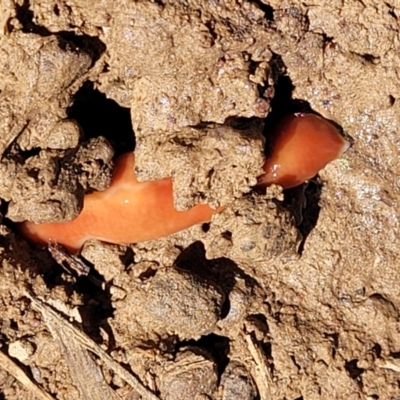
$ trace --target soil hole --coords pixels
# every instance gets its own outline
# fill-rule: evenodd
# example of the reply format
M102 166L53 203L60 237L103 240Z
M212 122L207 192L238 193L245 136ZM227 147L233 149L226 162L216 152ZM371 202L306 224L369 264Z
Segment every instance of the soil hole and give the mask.
M74 97L74 103L67 111L68 117L76 120L82 128L84 132L84 138L86 139L103 136L110 142L116 151L116 156L126 152L134 150L135 144L133 129L130 116L130 110L121 106L113 100L107 99L105 95L94 87L92 82L87 81L78 91Z
M233 240L232 239L232 232L229 231L225 231L221 233L221 236L225 239L229 241Z
M16 4L16 16L18 20L22 25L22 31L26 33L35 33L41 36L50 36L52 32L49 32L47 28L37 25L33 22L34 14L32 10L30 10L30 0L25 0L20 4ZM12 27L10 25L10 31L12 31Z
M353 359L355 360L347 361L345 364L345 368L349 374L351 378L356 380L364 371L364 369L357 367L358 359Z
M268 5L261 1L255 0L257 1L254 1L263 12L264 12L265 16L265 17L268 21L273 22L274 20L274 10L272 6Z
M254 314L252 315L251 315L246 319L250 322L255 326L262 332L266 335L269 333L269 329L267 320L264 314Z
M126 268L127 269L132 265L134 264L134 257L135 255L133 250L129 247L128 247L123 255L120 256L120 259L123 264Z
M375 354L377 358L381 358L381 354L382 350L381 346L379 344L375 344L372 349L372 350ZM392 354L393 358L396 358L393 356Z
M203 223L202 225L202 229L204 233L207 233L209 231L210 227L210 223Z
M211 335L204 336L197 341L193 340L186 341L181 343L181 347L191 346L201 348L207 351L218 364L218 372L219 376L221 376L229 362L230 340L226 337L221 336L214 334L209 334Z

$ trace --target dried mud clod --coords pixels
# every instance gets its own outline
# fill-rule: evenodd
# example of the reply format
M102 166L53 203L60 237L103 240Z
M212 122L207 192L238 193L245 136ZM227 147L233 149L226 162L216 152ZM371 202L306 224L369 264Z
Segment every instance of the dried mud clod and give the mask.
M224 124L228 117L264 118L269 112L269 99L263 96L270 84L269 64L272 54L268 49L267 23L261 10L250 2L239 8L229 3L221 3L222 11L213 5L205 10L198 2L192 2L188 5L167 2L163 4L139 3L134 9L113 16L109 23L111 34L107 36L109 72L104 73L99 77L101 90L121 104L131 108L131 118L137 141L135 165L139 180L149 180L172 176L174 183L174 201L178 210L184 210L197 203L206 202L216 207L248 191L260 173L262 158L261 129L249 131L247 136L225 126L208 129L194 129L204 123ZM112 29L123 24L124 30ZM134 37L135 52L131 51L132 43ZM239 156L243 163L235 162Z
M29 158L22 168L18 168L14 176L8 176L10 183L8 193L2 193L2 197L10 201L7 216L15 222L21 222L27 219L40 223L57 219L62 221L74 218L78 214L82 207L83 195L83 190L78 185L76 180L66 181L59 179L60 173L57 154L41 151L39 155Z
M15 140L23 150L29 150L35 148L58 148L75 147L77 143L79 128L71 122L62 124L66 117L65 108L68 104L69 96L68 90L72 87L74 83L88 71L92 64L92 60L89 55L79 50L71 43L65 42L64 49L60 47L60 39L54 36L42 37L38 35L18 32L2 38L0 48L1 105L0 109L1 121L0 130L1 134L0 151L1 156ZM56 130L65 139L58 139L54 137Z
M297 258L296 253L301 237L295 225L293 215L281 207L268 196L259 195L254 192L233 202L222 211L214 215L210 228L204 240L207 258L228 257L238 263L248 260L268 262L276 257L283 259L287 257Z
M184 271L170 268L166 269L158 269L153 276L148 278L131 285L127 294L122 303L116 305L116 311L112 324L116 337L124 337L128 332L137 340L141 337L158 341L158 338L176 335L182 340L196 338L213 332L220 317L222 304L224 300L224 295L221 289L199 277Z
M11 160L3 161L2 170L3 185L0 191L0 196L6 200L10 201L8 208L7 217L16 222L21 222L25 220L29 220L39 223L71 220L78 215L82 207L83 198L85 190L102 190L109 186L112 174L112 159L114 152L107 141L101 138L97 138L84 143L79 149L68 154L52 151L41 151L39 155L28 158L23 165Z
M237 361L231 361L226 368L224 372L221 377L221 384L223 391L222 400L238 400L239 398L243 400L254 400L258 397L258 392L255 384L248 370L241 364Z
M139 137L186 126L194 126L204 121L223 123L228 116L264 117L269 107L262 107L258 85L264 85L268 77L268 62L271 54L267 48L268 38L266 33L264 16L260 9L248 2L244 8L224 3L222 14L216 5L205 9L194 1L188 7L182 3L167 3L163 4L149 3L139 3L133 8L126 8L123 13L116 13L109 22L111 35L107 35L110 72L101 75L101 89L121 104L131 107L133 125L136 133ZM135 52L131 51L132 37L135 44ZM123 25L125 29L121 30L114 27ZM229 25L225 24L226 19L230 21Z
M218 386L218 381L217 366L213 359L203 349L192 347L188 347L182 349L174 358L173 362L165 363L159 375L159 381L158 386L160 390L161 397L166 400L195 399L211 399Z
M135 153L136 171L139 180L143 181L168 177L172 177L173 181L175 208L181 211L190 208L199 203L205 203L214 208L224 205L250 191L252 187L256 185L258 176L262 174L262 167L264 160L264 139L262 135L263 123L255 122L245 129L239 130L225 125L208 127L201 129L187 128L175 133L161 134L156 142L151 136L137 142L138 147Z
M79 81L89 70L93 63L92 57L70 42L55 36L43 37L32 33L27 35L17 31L2 38L0 46L0 76L1 80L0 109L0 154L3 158L0 170L0 197L10 202L7 217L16 222L30 220L38 223L70 220L77 216L82 206L84 189L102 189L108 185L111 177L110 162L113 152L105 141L92 141L86 150L81 150L70 164L70 168L62 163L68 149L77 149L81 135L80 128L75 121L66 119L66 108L69 104L71 95L79 86ZM38 153L28 158L22 164L20 151Z

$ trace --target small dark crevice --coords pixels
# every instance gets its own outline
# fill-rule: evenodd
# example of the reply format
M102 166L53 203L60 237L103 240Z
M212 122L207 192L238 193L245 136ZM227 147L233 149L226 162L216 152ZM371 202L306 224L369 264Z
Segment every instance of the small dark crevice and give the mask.
M334 42L334 38L328 35L324 32L322 34L324 43L327 44L332 43Z
M35 33L41 36L50 36L52 33L46 28L38 25L33 22L34 18L34 14L30 7L30 0L24 0L22 4L16 4L16 17L22 25L22 31L25 33Z
M328 334L329 333L325 334L325 337L331 340L333 346L332 349L332 358L334 359L336 355L336 349L338 348L339 344L339 335L338 333Z
M297 361L295 357L296 356L290 355L290 359L291 359L293 363L296 367L299 370L297 371L301 371L302 368L300 364L299 365Z
M269 328L267 320L265 315L263 314L252 314L247 317L247 320L260 331L264 333L266 336L269 332Z
M93 37L88 35L78 35L71 31L50 32L46 27L38 25L34 21L34 14L30 7L30 0L24 0L21 6L16 3L16 16L18 20L22 25L22 31L26 33L34 33L43 37L54 36L58 38L60 48L64 49L74 47L88 54L92 59L94 64L106 50L105 44L97 37ZM54 13L59 13L58 7L54 5Z
M256 61L250 59L249 62L249 73L250 75L254 75L255 74L260 63Z
M304 23L304 32L308 32L310 29L310 20L308 14L303 14L303 13L299 8L295 7L298 10L296 14L300 16L297 17L298 20L301 20L302 19Z
M394 96L390 95L389 96L389 102L391 106L395 106L394 105L396 101L396 98Z
M394 11L393 7L387 3L386 4L389 8L390 6L389 12L388 10L388 14L392 17L397 21L398 21L398 18L395 12Z
M231 309L231 303L229 297L230 296L226 296L221 306L220 314L220 318L221 320L225 319L228 315Z
M225 239L231 241L232 239L232 232L228 231L225 231L221 233L221 236Z
M123 255L120 256L120 259L124 266L127 268L133 264L134 264L134 257L135 255L133 250L129 247L128 247Z
M26 171L27 175L35 180L38 180L39 172L40 171L36 168L32 169L30 169Z
M281 314L280 311L275 311L277 312L273 312L271 315L272 319L273 317L277 323L281 323L282 322L281 318Z
M179 339L177 335L172 335L164 338L162 338L157 342L148 340L144 342L146 342L146 346L137 345L140 349L141 348L149 350L154 351L155 348L159 348L162 353L173 354L176 352L176 348L177 344L179 341Z
M381 358L382 348L377 342L374 346L373 345L372 351L375 355L377 358ZM391 356L394 358L396 357Z
M82 51L89 55L92 59L93 64L98 60L105 51L106 47L104 43L97 37L93 37L88 35L78 35L73 32L65 31L60 31L54 34L58 37L58 44L61 49L66 50L67 48L71 48L71 43L76 50Z
M263 342L261 345L262 348L265 355L268 360L273 360L272 355L272 346L271 342ZM271 362L270 364L270 368L273 368L273 364ZM273 372L273 371L274 370L270 371Z
M210 223L203 223L201 227L203 232L206 233L210 230Z
M157 274L157 270L150 267L144 271L139 275L139 279L143 281L147 280L153 277Z
M272 346L271 342L266 342L262 341L258 343L262 350L267 361L268 368L272 376L274 374L275 368L273 360L272 351ZM255 340L254 336L253 335L253 340Z
M36 147L29 150L21 150L21 149L15 140L8 148L5 152L3 156L3 159L13 160L18 163L23 165L28 158L38 156L42 150L41 148L36 148Z
M352 359L354 360L347 361L345 364L345 368L352 379L357 380L362 374L365 370L357 366L358 360L359 359Z
M317 224L321 208L319 204L323 185L318 176L317 176L300 186L290 189L284 190L284 203L285 207L291 210L296 220L298 229L302 236L302 239L299 245L298 252L300 255L303 253L305 244L308 237L311 232Z
M202 242L198 241L193 243L182 251L175 261L175 267L194 274L205 281L210 285L213 285L218 291L222 291L224 295L224 300L221 307L221 311L220 315L221 319L225 318L229 312L231 307L230 298L230 294L236 284L237 276L244 280L247 287L252 288L256 286L257 282L251 277L246 274L231 260L227 258L216 258L209 261L206 257L204 245Z
M87 81L78 91L75 95L73 105L67 109L68 118L75 119L83 129L85 140L101 136L105 137L112 145L116 151L116 156L129 151L133 151L135 146L135 140L130 115L130 110L121 106L113 100L109 99L102 93L94 88L93 82Z
M371 54L365 53L367 54L361 54L361 56L367 63L375 65L379 63L381 57L375 56Z
M184 341L180 343L179 348L182 348L190 346L191 347L203 349L211 356L213 360L217 363L218 375L221 376L229 362L230 344L230 339L226 337L213 334L201 337L199 340L192 340Z
M9 203L4 201L0 201L0 216L8 215L7 214L8 210L8 207ZM1 216L0 218L0 220L2 224L5 224L6 222L5 220L1 220Z
M324 50L328 48L334 48L336 45L333 37L329 36L325 33L322 33L323 42L323 46Z
M162 7L164 7L167 2L166 0L153 0L154 3Z
M15 331L18 330L18 323L13 319L11 319L10 322L10 329L15 330Z
M278 83L278 79L280 78L284 79L280 83L279 89L284 90L282 94L280 92L276 93L276 96L288 96L288 91L291 99L291 94L294 88L289 77L287 75L283 75L286 73L286 67L283 61L281 56L275 53L272 53L272 57L269 63L270 65L270 75L276 86ZM285 88L285 82L288 86L288 88Z
M400 359L400 351L398 352L392 352L390 353L390 357L392 357L394 359Z
M213 45L214 45L217 39L218 39L218 35L215 31L215 25L214 21L207 21L205 24L213 40L212 46ZM224 61L223 59L220 61Z
M273 22L274 20L274 11L273 7L259 0L253 0L253 3L257 5L264 13L265 14L265 18L270 22Z

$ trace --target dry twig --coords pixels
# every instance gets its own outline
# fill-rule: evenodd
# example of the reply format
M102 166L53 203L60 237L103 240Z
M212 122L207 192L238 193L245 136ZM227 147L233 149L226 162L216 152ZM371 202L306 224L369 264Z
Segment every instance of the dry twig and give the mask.
M114 360L100 347L87 336L73 325L67 321L49 306L40 300L34 297L31 293L27 293L27 297L32 301L32 307L41 312L44 320L53 334L52 327L61 326L64 332L64 336L68 338L73 339L78 342L81 346L95 354L103 361L106 366L112 370L131 386L137 392L141 395L144 400L160 400L158 396L155 395L148 389L135 377Z
M272 384L272 380L261 349L257 342L253 338L252 334L244 329L244 336L247 343L247 346L253 360L253 370L252 375L258 389L260 397L260 400L267 400L271 399L270 385Z

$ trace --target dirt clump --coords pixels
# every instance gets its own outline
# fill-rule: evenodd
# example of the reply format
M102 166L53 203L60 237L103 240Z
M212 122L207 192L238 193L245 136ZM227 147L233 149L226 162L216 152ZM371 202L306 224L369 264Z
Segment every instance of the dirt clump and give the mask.
M176 400L183 398L207 399L216 391L218 383L218 378L216 365L210 357L205 355L201 350L194 348L186 348L179 352L172 363L164 365L164 372L160 374L160 391L163 398L170 400Z
M152 137L141 141L135 154L135 160L140 166L135 168L138 178L143 181L168 177L172 177L174 192L174 204L177 210L186 210L199 203L205 203L214 208L230 203L234 198L239 198L257 184L257 177L262 174L262 166L264 159L264 138L262 134L263 125L259 123L254 123L249 126L238 129L228 126L212 126L200 129L188 128L160 136L155 142ZM242 163L236 163L239 157Z
M240 397L244 400L253 400L257 398L257 390L253 381L247 370L244 367L244 366L237 362L231 362L227 367L221 378L221 383L223 390L222 400L234 400Z
M0 110L2 124L1 131L0 155L4 156L0 173L1 189L1 197L10 202L7 216L14 221L32 220L38 223L54 221L70 220L77 216L81 209L84 191L90 184L82 185L88 174L83 173L82 179L77 177L76 171L73 176L66 167L60 167L60 162L65 156L65 150L77 148L81 137L79 125L75 121L67 119L66 108L70 103L74 85L76 89L93 63L92 57L83 51L78 51L74 44L59 37L45 37L35 34L26 34L18 31L2 39L0 52L1 78L1 105ZM102 157L97 151L83 162L79 159L73 162L75 170L84 163L94 163ZM109 174L104 185L96 184L92 178L93 188L100 189L109 184L111 173L108 165L101 174ZM19 152L36 151L41 148L39 154L29 157L23 164ZM102 166L109 164L113 154L111 149L103 160ZM82 158L82 151L76 156ZM103 146L107 149L107 143L103 142ZM89 146L95 147L93 141ZM39 102L42 106L38 108Z
M243 267L247 260L251 260L250 264L257 260L264 260L276 257L282 259L286 257L296 257L296 252L301 236L298 230L295 226L292 214L280 207L279 203L266 196L251 194L235 201L222 211L215 215L205 240L206 253L208 258L228 257L237 262Z
M113 323L115 335L122 338L132 334L137 340L140 336L149 339L153 337L156 342L159 337L177 336L180 340L197 339L214 331L220 316L224 296L221 290L193 274L169 268L165 269L158 269L154 275L137 283L136 287L131 284L126 290L129 290L121 305L117 305Z

